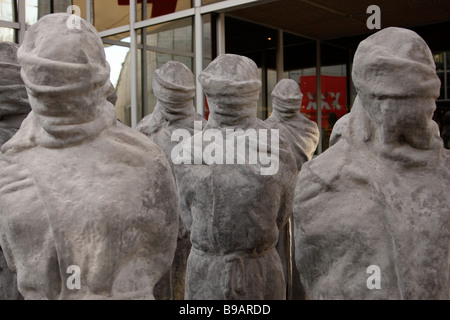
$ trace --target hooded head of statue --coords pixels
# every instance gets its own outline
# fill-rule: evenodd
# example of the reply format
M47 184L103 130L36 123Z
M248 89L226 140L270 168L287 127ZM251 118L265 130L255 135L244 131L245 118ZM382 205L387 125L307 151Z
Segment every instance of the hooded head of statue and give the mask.
M237 55L229 54L222 54L215 59L199 76L199 80L206 94L211 113L210 117L219 127L224 126L241 126L250 123L256 119L257 109L257 104L261 87L261 81L259 78L257 65L249 58Z
M17 59L17 51L19 46L17 44L9 42L0 42L0 68L1 72L0 81L0 147L13 136L20 127L21 123L31 110L28 99L27 93L22 79L20 75L20 66Z
M300 90L298 83L291 79L282 79L277 84L272 92L272 99L274 112L277 112L286 116L293 115L300 110L301 105L303 97L303 95Z
M177 115L192 115L195 111L193 103L193 99L195 95L195 88L194 77L192 71L182 63L174 61L169 61L153 73L153 90L156 97L161 111L167 120L177 117Z
M169 61L160 68L156 70L153 75L153 87L154 93L158 100L163 102L166 104L173 104L177 106L187 101L191 102L195 95L195 86L193 72L183 64L176 61Z
M27 125L34 128L27 131L35 137L28 137L43 147L56 148L76 144L95 137L116 121L114 108L107 99L111 92L111 84L109 80L110 67L106 60L103 44L94 27L86 21L80 18L79 28L70 27L68 20L74 18L72 14L62 13L48 15L43 17L27 31L23 42L18 51L18 59L22 68L21 74L26 86L32 110L31 119L26 119Z
M392 27L381 30L361 42L355 54L352 75L361 106L367 111L375 127L380 139L384 144L397 145L409 144L412 148L429 150L433 148L434 139L438 131L437 125L432 119L433 113L436 107L435 102L440 92L440 81L436 74L433 56L429 48L423 39L414 32L406 29Z

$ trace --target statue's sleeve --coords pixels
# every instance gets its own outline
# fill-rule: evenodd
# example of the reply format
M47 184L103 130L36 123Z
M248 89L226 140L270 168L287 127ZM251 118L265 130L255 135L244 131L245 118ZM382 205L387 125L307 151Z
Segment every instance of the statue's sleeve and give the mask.
M190 172L193 165L187 165L182 164L178 165L174 165L174 169L179 196L180 214L182 221L189 232L191 232L192 220L191 206L195 194L193 188L194 183L193 178L193 174Z
M28 299L38 299L59 295L59 265L52 232L49 224L47 211L40 197L34 180L30 172L19 164L4 157L0 162L0 244L9 268L17 275L22 294ZM39 287L42 282L47 283L44 293L33 289ZM28 270L38 270L32 273Z

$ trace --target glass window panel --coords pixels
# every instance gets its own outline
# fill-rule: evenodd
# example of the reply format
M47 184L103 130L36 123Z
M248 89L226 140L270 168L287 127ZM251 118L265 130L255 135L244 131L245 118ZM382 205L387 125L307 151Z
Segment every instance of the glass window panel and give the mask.
M277 74L276 70L271 69L267 69L267 87L268 101L267 116L265 117L269 117L272 113L273 107L271 94L275 87L277 83ZM265 120L265 118L262 119Z
M117 118L126 125L131 126L131 82L130 57L129 52L125 58L119 77L116 84L116 93L118 98L116 104L116 110Z
M99 32L109 29L129 24L130 0L93 0L93 15L94 25ZM137 21L141 21L144 19L148 19L167 14L184 10L191 8L191 0L148 0L144 11L142 2L137 3ZM73 4L79 6L82 11L82 17L85 18L86 13L85 0L73 0ZM109 8L106 10L103 8Z
M185 10L191 8L191 0L142 0L142 3L138 3L137 8L137 20L140 21L164 15ZM143 4L147 3L146 4L146 10L144 10ZM127 2L129 1L124 1L120 0L123 2Z
M84 19L89 21L89 19L87 17L86 4L86 0L72 0L73 5L75 6L75 5L79 7L81 12L81 17Z
M173 46L175 50L186 51L192 52L193 50L192 31L192 27L193 26L189 25L187 26L174 29L174 41ZM187 19L190 20L192 19Z
M180 51L181 54L193 52L193 47L192 18L186 18L157 25L146 28L147 38L147 46L153 46L166 49L170 49ZM141 44L143 39L138 39Z
M445 96L448 101L450 98L450 73L447 72L446 75L446 96Z
M189 69L193 70L193 55L192 26L192 18L187 18L165 23L139 30L139 35L138 40L139 44L143 43L143 36L145 36L146 54L145 69L147 78L144 84L139 83L140 88L146 85L145 95L139 110L142 110L142 117L152 113L156 104L156 98L154 95L152 85L153 77L153 73L157 68L161 68L167 61L178 61L186 65ZM139 66L138 79L141 80L142 61L138 60ZM142 53L142 49L138 51Z
M438 100L442 100L445 99L445 84L444 80L445 78L445 74L442 72L438 72L437 74L440 80L441 80L441 84L440 95L438 99Z
M168 48L172 49L174 46L174 39L173 30L166 30L168 31L163 31L159 32L157 42L157 46L160 47L164 48Z
M128 25L130 21L129 12L129 1L121 1L117 0L113 1L109 0L93 0L93 19L94 25L99 32L121 26ZM78 5L85 10L85 0L74 1L74 4ZM81 16L85 17L85 13Z
M117 45L106 45L105 50L106 58L111 68L110 79L112 84L116 87L118 83L121 73L125 59L127 56L130 49L129 47L125 47Z
M8 28L0 27L0 42L6 41L11 42L15 42L15 33L14 29L10 28Z
M130 57L129 52L131 48L118 45L105 44L105 55L111 69L110 76L110 80L116 89L116 93L118 98L116 104L116 110L117 118L123 123L131 127L131 98L130 87L131 89ZM124 42L129 42L128 34L121 34L116 36L116 38L120 39ZM109 37L104 40L111 40Z
M46 15L52 13L63 12L67 12L68 7L72 5L72 1L70 0L60 0L56 1L46 0L26 0L26 20L27 24L31 25L37 22L41 18ZM85 0L74 0L73 5L78 5L82 10L85 6Z
M445 53L446 57L446 69L449 70L450 70L450 51Z
M434 57L435 62L436 66L436 70L439 72L440 71L444 71L444 53L439 53L441 54L435 54Z
M53 13L66 12L67 12L68 7L72 5L72 0L53 0L53 6L52 4L53 9ZM48 0L46 1L41 1L44 3L48 2Z
M156 68L160 68L166 63L169 61L173 60L173 56L169 54L161 53L156 53ZM153 69L152 71L154 71Z
M143 116L145 116L152 113L157 101L155 96L153 92L153 88L152 84L154 71L164 64L157 65L162 62L170 60L170 55L166 55L166 57L153 51L147 51L147 64L146 68L147 76L147 89L146 87L147 105L143 111Z
M258 106L257 117L260 119L265 119L267 114L267 107L265 106L264 91L263 93L264 87L264 83L260 91L260 96L257 105ZM263 71L262 68L258 68L258 71L259 79L263 80L262 75L263 75Z
M26 0L26 22L28 25L32 25L38 21L38 0Z
M51 13L52 8L51 1L49 0L38 0L38 4L37 8L38 14L38 20L44 16Z
M193 58L185 56L180 56L174 55L173 58L174 61L177 61L184 64L185 65L192 71L193 69Z
M156 104L157 100L154 94L152 84L153 78L153 74L155 70L162 67L166 62L171 61L177 61L182 63L188 67L193 72L193 58L185 56L168 54L166 53L161 53L147 50L147 63L146 67L147 77L147 90L146 88L147 105L143 109L143 117L147 115L152 113ZM139 60L139 65L142 65ZM141 70L140 66L138 70ZM138 78L141 78L140 74Z
M212 59L212 54L213 56L212 49L211 18L211 14L208 14L203 16L203 53L204 63L203 68L206 68L209 63ZM208 61L207 65L205 62Z
M0 0L0 20L11 21L15 21L14 18L14 8L13 1L15 0Z
M329 139L332 130L337 120L347 113L347 70L346 65L336 65L334 66L326 66L321 68L322 77L321 81L322 91L322 150L325 151L329 146ZM316 86L317 80L315 67L304 69L294 70L289 73L290 78L296 81L300 81L301 90L303 94L303 100L301 106L301 113L311 120L317 123L317 97Z

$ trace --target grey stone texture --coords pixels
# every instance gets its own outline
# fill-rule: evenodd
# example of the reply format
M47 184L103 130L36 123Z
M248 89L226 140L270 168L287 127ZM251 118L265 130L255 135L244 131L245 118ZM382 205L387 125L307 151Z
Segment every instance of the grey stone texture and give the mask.
M280 130L280 134L284 136L289 143L297 161L297 170L300 172L302 165L312 158L319 142L320 133L317 124L310 120L300 113L300 109L303 95L297 82L291 79L281 79L272 92L273 111L271 115L265 122L272 128Z
M263 165L259 162L254 164L247 160L244 164L237 164L238 151L234 155L235 164L212 164L204 159L200 162L197 154L192 156L193 164L177 165L175 169L180 196L182 218L191 235L192 248L188 259L186 283L186 298L195 300L212 299L226 300L249 299L286 299L285 280L280 257L276 249L280 231L286 224L292 212L293 193L297 179L296 162L288 142L281 136L278 151L269 143L267 147L270 154L279 152L279 170L274 175L262 175L260 170ZM250 129L270 131L270 127L256 117L257 105L261 85L256 64L250 59L238 55L226 54L218 57L201 73L199 80L206 94L211 113L203 132L215 129L217 139L223 138L224 145ZM196 149L204 150L211 143L202 141L200 136L195 136L186 142ZM245 145L249 152L259 155L264 151L258 146L252 148L248 138ZM232 138L226 134L230 131L236 130Z
M295 197L294 210L297 265L309 299L449 299L450 203L448 188L450 181L450 156L438 134L437 124L432 119L436 99L439 95L440 82L436 74L433 57L426 43L414 32L400 28L385 28L360 43L355 55L352 75L358 95L348 119L347 128L339 141L324 153L303 166ZM380 268L380 289L369 289L366 282L371 281L367 268L373 264Z
M196 113L193 102L195 94L195 83L193 74L184 64L174 61L169 61L153 73L153 86L154 93L158 100L153 113L145 117L137 126L137 130L145 134L157 145L162 149L167 158L173 171L174 165L172 159L172 151L179 141L172 141L172 134L175 130L182 129L187 130L192 136L194 133L194 122L198 122L202 123L201 130L207 122L202 115ZM163 283L159 283L155 289L155 297L158 299L169 299L180 300L184 299L185 288L186 268L187 260L191 248L190 235L180 217L179 226L179 230L176 253L170 274L170 277L165 277Z
M0 147L14 135L20 127L21 124L31 110L28 100L26 89L20 74L20 66L17 60L17 55L18 45L10 42L0 42L0 68L1 72L0 83ZM9 269L2 251L0 247L0 300L13 300L22 299L17 287L17 281L16 277Z
M109 75L110 69L106 60L102 42L93 26L82 19L80 30L65 27L69 14L52 14L42 18L28 30L18 55L32 110L14 137L1 148L0 163L0 243L10 269L17 274L19 291L27 299L153 299L153 289L156 283L170 267L175 252L178 229L178 197L170 166L162 151L144 135L116 122L114 107L106 100L110 88ZM68 267L75 265L80 268L80 289L70 289Z
M272 92L273 111L270 117L264 122L272 128L280 130L280 133L289 143L296 160L296 168L299 173L302 165L311 159L318 145L320 133L317 125L301 114L300 110L303 97L298 83L291 79L282 79L277 84ZM304 291L301 285L298 272L295 265L295 255L292 222L290 219L288 223L280 233L280 238L277 245L277 249L281 257L286 280L287 294L287 299L304 299Z

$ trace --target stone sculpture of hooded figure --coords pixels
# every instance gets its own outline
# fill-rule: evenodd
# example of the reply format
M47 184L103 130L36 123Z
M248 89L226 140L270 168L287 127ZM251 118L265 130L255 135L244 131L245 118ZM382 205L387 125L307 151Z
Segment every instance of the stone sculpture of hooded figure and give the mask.
M273 109L272 115L265 122L273 128L280 129L280 134L284 135L291 145L291 148L294 153L297 163L297 169L300 173L301 166L312 158L319 142L320 133L317 124L303 116L300 112L301 103L303 98L299 85L293 79L282 79L275 87L272 93Z
M303 164L311 159L318 145L320 133L317 125L312 121L308 119L300 113L300 109L303 97L298 83L291 79L282 79L275 87L272 93L273 110L272 114L265 122L272 128L280 130L280 133L289 143L296 160L296 167L299 174ZM288 299L299 299L304 298L304 292L301 287L298 273L295 266L294 257L293 229L290 219L289 222L284 230L280 234L280 239L277 248L283 263L287 284Z
M438 128L432 117L440 87L432 54L424 40L412 31L400 28L385 28L361 42L355 54L352 75L358 96L347 121L347 127L339 141L323 154L304 165L296 192L294 212L296 232L297 264L309 299L450 299L449 270L450 239L449 235L450 201L448 190L450 182L450 156L438 134Z
M163 150L173 170L172 152L178 141L172 139L172 135L174 131L179 129L186 130L190 135L194 134L195 121L200 124L199 129L202 130L206 122L202 115L195 112L193 101L195 94L195 85L193 73L184 64L174 61L169 61L154 72L152 85L154 93L158 100L153 113L145 117L137 126L137 130L145 134L157 145ZM165 276L165 282L159 283L155 289L155 297L168 299L183 300L184 296L185 286L186 265L191 246L188 233L180 217L179 226L180 226L178 238L177 248L169 280L168 282Z
M46 15L28 30L18 55L32 110L15 136L3 146L0 161L0 240L9 268L17 275L19 291L27 299L153 299L153 286L170 267L174 254L178 229L177 203L178 199L176 188L169 164L161 150L143 135L117 122L114 109L106 97L110 91L109 70L101 40L93 26L80 18L80 29L69 29L66 25L69 13ZM76 270L78 278L69 278Z
M175 169L180 196L182 217L185 224L191 232L192 249L188 259L186 283L186 298L195 300L208 299L286 299L284 275L280 258L275 248L280 231L285 225L292 211L293 192L297 178L295 160L287 142L280 136L279 147L272 143L277 133L271 132L270 144L259 135L259 144L253 144L251 138L244 140L249 157L245 157L240 150L234 153L237 139L251 132L270 132L270 127L256 117L257 105L261 85L256 64L251 60L241 56L228 54L217 57L198 77L207 97L211 112L208 122L203 131L186 142L194 152L191 164L176 165ZM265 154L278 155L279 166L277 171L266 175L262 174L262 168L267 165L260 160L255 164L249 160L252 156L261 156ZM207 152L213 143L220 147L213 156ZM195 150L203 151L203 158ZM228 149L222 153L225 144Z
M12 137L18 130L22 122L31 110L29 103L25 85L20 75L20 66L17 60L17 52L19 45L11 42L0 42L0 68L1 72L0 81L0 147ZM16 277L8 268L3 254L0 247L0 300L10 300L21 299L21 296L17 288Z

